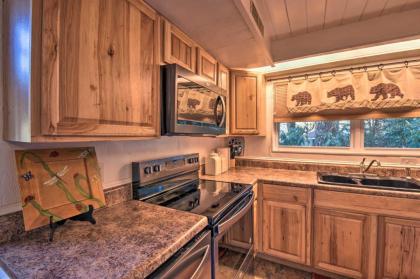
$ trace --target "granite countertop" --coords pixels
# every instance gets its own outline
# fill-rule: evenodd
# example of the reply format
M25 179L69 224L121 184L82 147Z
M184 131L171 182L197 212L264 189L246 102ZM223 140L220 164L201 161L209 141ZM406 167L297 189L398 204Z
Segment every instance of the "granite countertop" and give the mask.
M226 172L216 176L204 175L199 176L201 179L228 182L232 182L248 184L254 184L260 181L267 183L280 184L285 186L302 187L308 187L316 189L337 191L385 196L407 198L420 199L420 193L418 192L386 190L380 189L376 189L365 187L356 187L336 185L321 184L317 182L317 172L311 171L304 171L280 169L253 167L236 167L230 169Z
M180 248L207 226L207 219L203 216L145 203L138 201L130 201L115 206L98 210L93 214L97 222L95 226L85 222L70 221L56 230L53 243L48 242L48 236L49 230L43 229L30 234L21 240L7 243L0 246L0 265L4 265L18 278L144 278L169 258Z

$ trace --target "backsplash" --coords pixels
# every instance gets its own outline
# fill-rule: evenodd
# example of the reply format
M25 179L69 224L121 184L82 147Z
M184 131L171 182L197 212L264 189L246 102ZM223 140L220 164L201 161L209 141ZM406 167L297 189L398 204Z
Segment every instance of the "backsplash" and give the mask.
M25 232L24 227L22 210L8 214L0 216L0 244L10 241L17 240L21 237L32 233L39 230L44 230L46 227L39 228L29 232ZM132 199L132 189L131 182L123 185L112 188L104 189L106 204L109 207Z
M349 173L358 173L360 170L359 166L349 165L324 164L316 163L294 162L258 159L253 159L236 157L236 166L249 167L256 167L278 169L285 169L294 170L322 172ZM382 176L406 177L406 172L405 168L391 167L372 167L367 173L373 173ZM420 179L420 169L416 168L411 170L411 176L415 178Z

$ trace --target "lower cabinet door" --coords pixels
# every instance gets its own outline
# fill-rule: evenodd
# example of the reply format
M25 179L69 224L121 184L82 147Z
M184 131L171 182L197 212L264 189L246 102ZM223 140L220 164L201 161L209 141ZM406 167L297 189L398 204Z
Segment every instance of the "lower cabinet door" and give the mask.
M420 221L408 220L384 217L381 223L379 235L379 249L378 274L378 278L400 278L413 279L420 278Z
M263 200L263 229L262 236L263 248L263 253L288 261L305 264L306 256L306 207L300 204L296 204L267 200Z
M226 242L231 245L234 246L245 249L249 249L253 244L253 213L250 211L244 216L235 224L232 227L227 234Z
M333 210L321 209L315 208L314 219L314 267L353 278L368 278L367 274L368 262L369 260L368 255L369 251L368 242L369 237L368 216L363 214L359 214Z

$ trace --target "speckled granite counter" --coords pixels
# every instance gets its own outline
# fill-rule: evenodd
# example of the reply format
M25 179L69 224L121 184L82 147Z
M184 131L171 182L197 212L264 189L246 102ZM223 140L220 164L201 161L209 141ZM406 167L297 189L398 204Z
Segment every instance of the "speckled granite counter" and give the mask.
M48 243L48 230L43 229L29 235L21 240L7 243L0 246L0 260L18 278L143 278L157 268L198 233L206 227L207 219L202 216L136 201L131 201L96 211L94 215L97 221L97 225L91 225L85 222L69 221L63 226L57 229L52 243Z
M420 199L420 193L405 191L397 191L376 189L365 187L355 187L334 185L320 184L317 181L317 173L313 171L303 171L283 169L262 168L254 167L236 167L220 175L215 176L201 175L201 179L213 180L227 182L232 182L250 184L254 184L260 181L267 183L282 184L280 185L299 187L311 187L317 189L366 194L395 197L406 198Z

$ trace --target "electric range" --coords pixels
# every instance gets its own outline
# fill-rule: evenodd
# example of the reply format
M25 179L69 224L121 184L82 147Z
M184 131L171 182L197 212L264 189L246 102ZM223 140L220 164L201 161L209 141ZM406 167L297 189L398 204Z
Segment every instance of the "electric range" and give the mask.
M237 223L246 218L247 222L253 222L253 208L254 194L252 190L253 185L204 180L199 179L199 154L189 154L166 158L132 163L133 191L134 198L145 202L202 215L208 218L208 229L211 233L212 245L212 278L220 278L219 258L226 253L220 253L221 249L224 249L225 237L230 229ZM244 270L249 266L253 259L253 232L250 233L249 245L241 248L244 255L237 264L236 278L240 278L240 274L245 274Z

